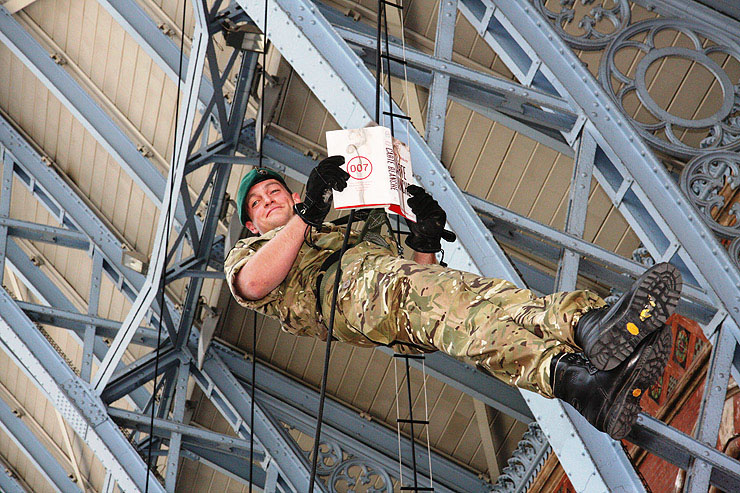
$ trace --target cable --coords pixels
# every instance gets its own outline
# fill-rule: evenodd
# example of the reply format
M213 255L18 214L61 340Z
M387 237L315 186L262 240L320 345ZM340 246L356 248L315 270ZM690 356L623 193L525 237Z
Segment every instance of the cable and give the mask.
M183 3L182 21L181 22L180 53L178 71L175 116L175 135L173 141L173 165L177 162L178 152L178 129L181 88L186 15L186 4ZM161 335L164 317L165 305L164 295L165 287L166 262L162 262L159 286L160 302L160 316L157 334L157 345L155 351L155 359L154 394L157 392L157 378L159 374L159 364L161 345ZM151 470L153 438L155 407L156 395L153 395L152 400L149 431L149 441L147 455L147 471ZM170 200L167 205L164 231L170 231L170 222L172 219L172 201ZM164 248L165 256L167 251L169 242L169 234L164 237ZM149 478L147 474L145 490L145 493L149 492ZM172 189L174 178L174 173L170 173L171 177L170 186ZM185 138L181 134L180 139Z
M250 413L250 444L249 467L249 493L253 492L254 450L254 428L255 406L256 372L256 360L257 354L256 350L257 340L257 313L255 310L254 315L252 342L252 358L251 383L250 396L251 400ZM260 133L258 157L258 167L262 168L263 160L263 146L266 129L264 127L266 76L267 34L268 10L268 0L264 0L263 35L264 37L262 50L261 81L261 91L259 117L259 124Z

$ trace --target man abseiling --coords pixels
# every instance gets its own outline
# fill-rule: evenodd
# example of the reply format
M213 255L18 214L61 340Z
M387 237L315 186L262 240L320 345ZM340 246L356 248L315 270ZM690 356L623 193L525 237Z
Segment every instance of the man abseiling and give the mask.
M671 349L671 330L665 324L680 298L681 278L677 269L666 262L650 267L614 305L608 305L594 293L584 290L556 293L540 297L505 280L483 277L437 265L435 255L450 232L445 232L446 213L422 187L410 185L408 205L417 217L405 242L414 251L412 261L400 258L391 238L371 234L360 242L358 233L352 232L348 249L343 256L333 334L340 341L360 346L386 345L402 352L428 352L439 350L471 364L510 385L534 391L546 397L563 399L581 413L593 426L617 439L625 437L637 418L640 396L662 374ZM331 190L344 190L350 177L341 167L345 160L339 155L322 160L309 176L304 199L289 190L282 176L270 169L254 168L242 178L237 197L238 214L243 224L255 235L238 241L225 260L226 278L234 298L242 305L279 320L286 332L325 340L338 257L345 229L323 221L331 208Z

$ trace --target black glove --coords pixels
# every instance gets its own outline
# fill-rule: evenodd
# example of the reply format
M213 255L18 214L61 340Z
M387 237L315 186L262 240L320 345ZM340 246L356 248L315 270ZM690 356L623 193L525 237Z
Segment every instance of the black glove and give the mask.
M435 253L442 250L440 239L453 243L456 239L456 235L452 231L445 230L446 214L435 199L421 187L414 185L409 185L407 189L411 196L407 201L410 208L416 216L417 222L406 221L412 233L406 238L405 243L414 250L421 253Z
M307 181L305 197L302 203L295 204L294 211L305 223L315 227L321 227L324 219L330 210L333 190L341 191L345 189L350 175L340 167L345 161L343 156L330 156L320 162L311 172Z

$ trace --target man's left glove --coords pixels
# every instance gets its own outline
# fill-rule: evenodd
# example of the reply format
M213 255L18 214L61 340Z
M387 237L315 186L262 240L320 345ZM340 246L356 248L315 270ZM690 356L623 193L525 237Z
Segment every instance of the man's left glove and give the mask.
M453 243L456 239L456 235L444 228L446 221L446 213L432 196L421 187L414 185L409 185L407 189L411 196L407 202L412 211L416 216L417 222L406 221L412 233L406 238L405 243L414 250L421 253L435 253L442 250L441 239Z
M340 167L345 161L343 156L330 156L321 161L311 172L307 182L304 202L295 204L294 211L305 223L315 227L320 228L331 207L332 190L342 191L346 188L350 175Z

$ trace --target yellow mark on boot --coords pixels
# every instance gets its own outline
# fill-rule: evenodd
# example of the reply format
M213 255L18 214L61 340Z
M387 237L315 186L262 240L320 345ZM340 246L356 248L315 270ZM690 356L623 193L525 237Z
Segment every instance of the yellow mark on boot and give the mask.
M641 321L644 321L652 316L652 309L657 305L652 297L649 297L648 301L648 305L647 303L644 308L641 312L639 317Z
M628 332L632 334L632 335L636 335L639 333L639 329L634 323L630 322L631 323L628 323L626 327Z
M635 397L639 397L641 394L641 389L637 388L632 391L632 395Z

